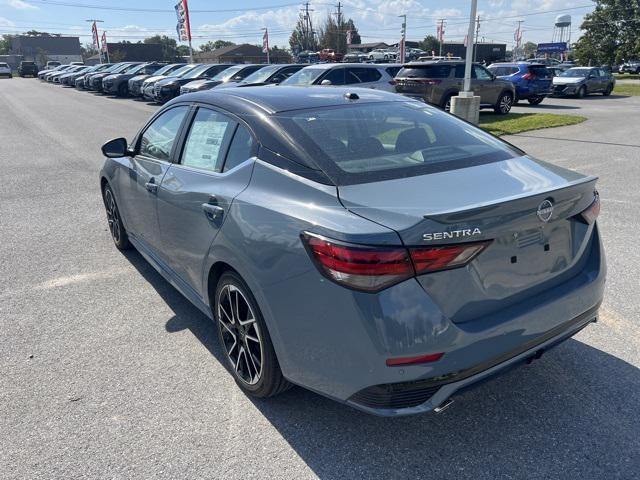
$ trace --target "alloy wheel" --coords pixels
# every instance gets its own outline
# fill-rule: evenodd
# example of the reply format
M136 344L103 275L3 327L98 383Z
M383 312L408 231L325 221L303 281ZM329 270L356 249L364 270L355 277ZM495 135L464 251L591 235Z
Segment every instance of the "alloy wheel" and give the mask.
M217 314L218 324L223 341L226 355L229 360L237 378L249 385L254 385L261 379L263 360L263 349L261 332L255 315L244 293L236 285L226 284L220 291L218 298L218 310Z
M112 236L115 242L118 243L120 242L121 235L119 215L118 212L113 195L110 188L105 189L105 204L109 228Z
M513 99L511 95L507 94L504 94L501 98L500 100L499 107L500 112L504 114L508 113L511 109L513 103Z

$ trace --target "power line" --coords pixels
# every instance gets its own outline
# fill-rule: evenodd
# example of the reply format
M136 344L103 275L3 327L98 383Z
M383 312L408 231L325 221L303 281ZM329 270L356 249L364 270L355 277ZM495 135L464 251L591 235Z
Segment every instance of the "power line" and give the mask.
M57 6L103 10L118 11L123 11L135 13L174 13L174 9L159 9L139 8L112 6L108 6L92 4L76 3L67 2L55 0L28 0L32 3L37 3L52 6ZM298 5L298 3L289 3L283 4L248 8L216 9L211 10L207 9L194 10L190 9L190 13L221 13L240 12L256 10L266 10L280 8L284 8Z

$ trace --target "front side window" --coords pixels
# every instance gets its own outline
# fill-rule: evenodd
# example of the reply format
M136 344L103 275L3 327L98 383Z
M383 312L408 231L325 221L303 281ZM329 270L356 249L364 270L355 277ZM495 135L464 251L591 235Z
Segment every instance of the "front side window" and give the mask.
M171 152L176 138L183 120L188 110L188 106L179 106L166 111L153 121L141 136L140 143L139 154L148 157L160 160L167 161L171 160Z
M233 120L218 112L200 107L191 126L183 151L181 163L186 166L216 172L220 172L224 160L225 150L236 124Z
M474 65L473 67L474 77L478 79L479 80L491 80L492 78L490 73L484 68L478 65Z
M345 85L345 68L336 68L331 70L322 78L321 83L327 80L332 83L329 85Z
M514 148L474 127L438 110L418 102L386 102L375 104L352 105L304 111L296 111L281 117L284 128L298 131L303 144L311 157L317 159L322 169L332 174L339 184L359 183L383 178L396 178L464 167L473 164L479 164L508 159L521 155Z

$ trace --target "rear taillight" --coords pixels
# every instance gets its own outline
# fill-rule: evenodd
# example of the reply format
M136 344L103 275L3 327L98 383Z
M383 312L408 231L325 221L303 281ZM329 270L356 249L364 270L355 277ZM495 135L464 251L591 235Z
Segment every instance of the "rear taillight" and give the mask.
M596 220L600 212L600 201L599 194L596 190L594 193L594 199L590 206L586 209L580 214L588 224L593 224Z
M527 80L534 80L536 78L534 74L530 73L527 73L522 76L522 79Z
M442 81L443 80L433 79L422 79L417 81L419 82L417 83L434 86L432 85L439 85Z
M395 79L390 79L388 83L391 85L396 85L397 83Z
M468 263L483 250L485 249L489 242L477 242L475 243L469 243L435 247L427 247L411 248L410 253L417 275L421 274L460 267Z
M349 288L370 292L376 292L417 275L464 266L482 251L491 242L478 242L444 246L424 247L384 247L349 244L306 232L302 234L302 239L319 270L330 279Z

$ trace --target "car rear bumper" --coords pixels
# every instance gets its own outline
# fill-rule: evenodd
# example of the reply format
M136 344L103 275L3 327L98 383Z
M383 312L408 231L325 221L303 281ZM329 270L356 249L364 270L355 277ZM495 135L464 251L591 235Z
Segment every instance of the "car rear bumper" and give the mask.
M603 298L606 266L598 231L594 226L582 259L564 282L530 296L505 308L465 323L453 323L414 278L374 294L355 292L317 278L317 272L309 271L306 275L265 288L258 299L269 327L283 373L290 381L369 413L385 416L397 416L426 412L438 407L457 391L538 354L574 334L597 317L597 310ZM439 361L414 365L386 366L386 359L443 353ZM309 284L314 285L313 295L309 296Z

